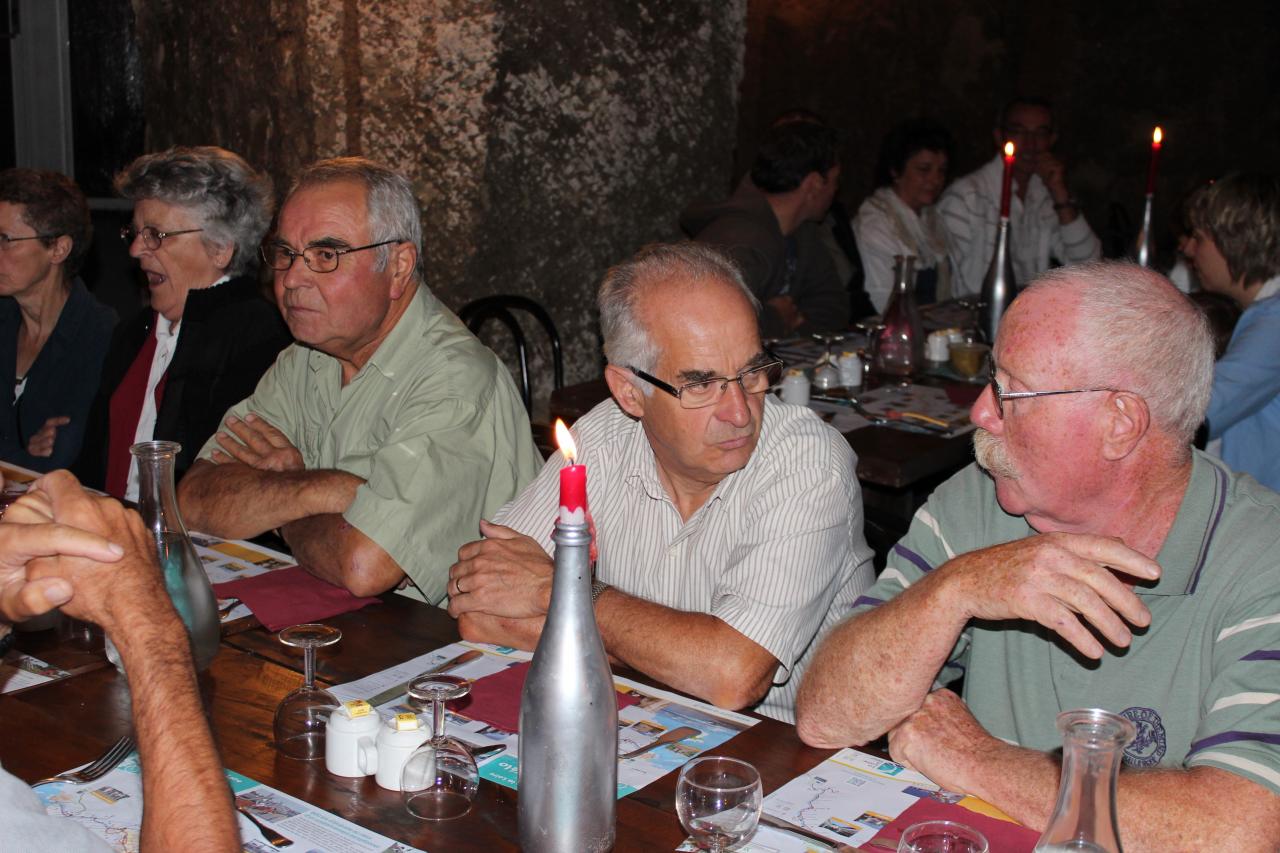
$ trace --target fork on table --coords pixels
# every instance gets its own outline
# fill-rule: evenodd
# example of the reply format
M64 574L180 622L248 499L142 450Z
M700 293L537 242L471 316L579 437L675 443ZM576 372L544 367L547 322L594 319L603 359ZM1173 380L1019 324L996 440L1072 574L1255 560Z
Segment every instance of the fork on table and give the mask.
M135 741L131 735L124 735L97 759L87 766L79 770L65 772L32 783L31 788L53 782L69 782L79 784L95 781L113 769L135 749Z

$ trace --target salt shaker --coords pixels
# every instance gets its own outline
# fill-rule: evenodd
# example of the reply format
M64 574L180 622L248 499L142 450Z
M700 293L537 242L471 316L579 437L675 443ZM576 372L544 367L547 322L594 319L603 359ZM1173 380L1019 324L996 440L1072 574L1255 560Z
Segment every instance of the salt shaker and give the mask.
M838 365L840 384L844 387L850 389L861 389L863 378L863 364L857 352L844 351L839 358Z
M808 405L810 394L810 384L802 369L790 369L786 374L781 384L781 398L784 403L802 406Z

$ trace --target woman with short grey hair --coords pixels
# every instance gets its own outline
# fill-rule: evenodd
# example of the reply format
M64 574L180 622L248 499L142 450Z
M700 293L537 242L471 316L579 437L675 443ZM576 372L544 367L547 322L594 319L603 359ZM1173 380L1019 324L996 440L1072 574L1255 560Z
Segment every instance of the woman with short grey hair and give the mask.
M137 467L128 448L139 440L173 440L183 445L177 468L181 476L230 406L247 396L290 338L276 307L266 300L256 274L257 249L270 223L273 207L271 180L234 153L212 146L173 148L138 158L115 178L116 192L135 203L131 223L120 230L145 279L149 303L137 317L118 328L103 369L103 379L91 419L95 441L87 440L78 468L83 480L118 497L137 499Z

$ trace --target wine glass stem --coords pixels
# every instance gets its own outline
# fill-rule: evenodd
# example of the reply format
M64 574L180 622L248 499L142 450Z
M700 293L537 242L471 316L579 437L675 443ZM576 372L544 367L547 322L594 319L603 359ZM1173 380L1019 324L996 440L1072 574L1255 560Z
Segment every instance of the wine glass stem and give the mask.
M443 739L445 732L445 701L437 698L433 700L432 705L433 740L438 740Z
M304 670L305 686L308 688L314 688L316 649L311 645L304 646Z

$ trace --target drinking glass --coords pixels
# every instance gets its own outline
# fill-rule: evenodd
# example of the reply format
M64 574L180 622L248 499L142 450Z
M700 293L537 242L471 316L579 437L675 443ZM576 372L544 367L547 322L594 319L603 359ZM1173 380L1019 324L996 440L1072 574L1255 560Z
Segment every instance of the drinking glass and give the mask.
M410 814L425 820L445 820L460 817L467 813L478 790L479 774L477 764L469 748L459 740L445 735L445 702L467 696L472 682L464 678L446 675L424 675L410 682L406 690L410 700L431 707L432 737L416 749L407 760L401 771L401 788L403 801Z
M325 729L330 714L341 704L331 693L314 685L316 648L337 643L341 638L341 632L335 628L319 624L302 624L280 631L279 640L285 645L302 648L304 653L304 684L284 697L276 710L273 727L274 738L277 749L287 757L302 760L317 760L325 757Z
M713 756L698 758L684 765L680 771L676 791L676 809L682 825L693 838L699 849L717 852L733 849L753 836L759 820L762 804L762 787L759 774L753 766L740 760L724 757Z
M988 843L985 837L978 831L968 826L957 822L945 820L935 820L918 823L909 827L903 832L898 845L898 853L988 853Z

